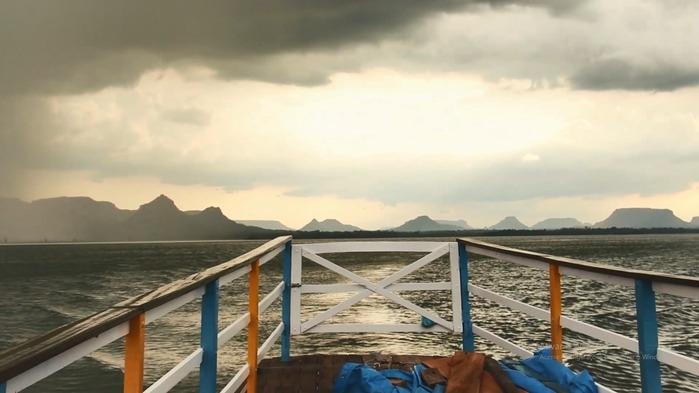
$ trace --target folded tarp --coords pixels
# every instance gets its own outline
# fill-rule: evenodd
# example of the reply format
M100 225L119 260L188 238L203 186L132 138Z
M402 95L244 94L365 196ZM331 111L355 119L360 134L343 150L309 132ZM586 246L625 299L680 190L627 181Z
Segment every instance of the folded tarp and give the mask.
M511 393L519 392L495 360L480 353L469 353L458 351L453 356L426 360L423 364L414 365L410 372L394 369L378 371L366 365L355 363L348 363L344 365L335 381L333 393ZM446 381L446 385L442 383L433 382L437 380Z
M518 361L507 361L500 363L481 353L470 353L458 351L451 357L429 359L413 367L408 371L393 369L379 371L363 364L355 363L345 363L334 383L333 393L523 393L597 393L597 386L588 372L575 373L553 358L549 347L538 351L530 358ZM424 379L431 380L425 370L441 374L447 383L426 383Z
M552 357L552 348L548 347L536 351L532 357L518 361L506 361L500 362L512 381L519 387L530 393L597 393L598 389L591 375L585 370L579 373L574 372Z
M509 378L503 371L498 362L482 353L456 351L453 356L426 360L424 364L431 368L437 369L441 375L447 379L446 393L517 393L518 391L515 386Z
M366 365L357 363L346 363L342 368L335 382L332 393L444 393L444 384L437 384L432 388L426 385L422 380L421 376L422 372L425 368L423 365L415 365L410 372L394 369L378 371Z

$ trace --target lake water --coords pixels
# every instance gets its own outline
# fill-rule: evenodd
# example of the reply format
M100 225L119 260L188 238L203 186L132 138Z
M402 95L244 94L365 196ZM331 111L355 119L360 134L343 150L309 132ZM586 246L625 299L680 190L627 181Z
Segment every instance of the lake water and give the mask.
M0 351L61 325L91 314L119 301L232 258L261 244L257 241L177 243L41 245L0 246ZM489 242L562 256L620 266L694 276L699 276L699 235L676 235L513 237L484 238ZM449 354L461 347L459 337L446 334L321 334L292 338L292 354L385 352L423 354ZM564 277L564 314L632 337L636 336L633 290L629 288ZM199 304L198 300L147 326L146 384L151 383L199 346ZM601 383L622 392L639 392L639 369L634 354L570 331L564 330L565 358L574 369L588 368ZM27 392L120 392L123 341L119 340L30 388ZM548 308L547 274L543 272L476 256L471 263L472 282L500 293L543 308ZM667 295L658 295L657 302L661 345L699 359L699 302ZM475 323L531 350L549 344L548 322L536 320L476 297L472 302L472 314ZM349 254L328 257L351 270L372 280L377 281L417 258L420 254ZM378 297L373 296L336 317L330 322L417 322L418 318L411 312ZM244 313L247 306L247 280L242 279L222 288L220 318L221 329ZM222 348L219 360L219 384L224 385L245 360L245 336L243 332ZM699 392L699 378L663 366L663 385L666 392ZM439 311L441 316L450 317L449 293L443 292L410 292L402 295L422 306ZM304 295L303 319L327 308L350 296L346 294ZM448 265L445 257L401 281L440 281L448 279ZM334 274L304 260L304 283L344 282ZM268 293L281 278L280 262L276 260L263 267L262 292ZM262 317L263 338L279 323L280 303L276 302ZM477 337L477 349L503 358L510 355ZM194 372L173 391L194 391L199 376ZM279 355L277 346L270 355Z

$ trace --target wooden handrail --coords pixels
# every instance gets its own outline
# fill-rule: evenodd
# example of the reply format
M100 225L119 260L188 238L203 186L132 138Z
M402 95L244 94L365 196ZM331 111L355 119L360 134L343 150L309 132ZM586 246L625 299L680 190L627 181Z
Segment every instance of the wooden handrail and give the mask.
M519 264L541 268L545 266L549 271L551 338L554 358L562 360L561 292L560 281L561 270L565 269L577 276L590 276L594 279L610 281L608 277L616 277L610 282L630 284L635 286L637 328L638 332L638 350L641 372L642 393L657 393L662 391L658 341L658 333L655 292L655 284L666 293L696 298L699 285L699 278L618 267L587 262L570 258L560 257L502 246L475 240L474 239L457 239L459 246L470 252L500 259ZM692 360L674 364L696 374L696 361ZM673 361L682 357L670 352L664 351L673 355Z
M653 272L635 269L631 269L589 262L570 258L554 256L546 254L517 249L467 238L458 238L457 242L465 245L498 252L509 255L533 260L563 267L568 267L591 272L633 279L648 280L654 282L658 282L690 287L699 287L699 278L687 276Z
M314 244L291 248L291 236L282 236L272 240L243 255L157 289L126 300L84 319L58 328L42 336L23 343L0 354L0 393L7 380L22 388L49 375L85 354L128 334L126 349L126 391L141 391L143 372L143 339L145 324L204 294L202 305L202 347L177 366L191 371L197 358L202 359L200 375L207 375L208 387L202 391L216 391L216 353L218 346L217 312L218 286L250 272L249 314L230 326L249 323L248 363L225 388L225 393L241 387L243 379L248 378L248 391L254 391L256 366L275 340L282 336L282 357L288 358L292 320L300 315L299 305L291 301L295 280L301 280L294 264L299 268L302 255L322 265L336 265L304 249ZM635 283L639 333L638 352L644 360L641 365L644 392L655 392L660 385L659 356L663 355L667 363L696 374L696 361L657 347L657 321L655 309L655 283L658 291L697 298L699 278L615 267L506 247L462 237L449 245L449 252L459 252L450 257L452 280L459 276L457 284L452 283L452 290L459 294L464 347L472 351L474 333L510 348L521 348L472 324L470 318L468 271L468 252L498 258L522 265L548 269L551 303L549 312L518 303L520 307L537 310L536 315L551 319L552 342L556 358L561 359L562 337L562 322L570 323L571 319L561 316L560 274L566 274L627 285ZM266 299L274 294L273 300L284 293L282 321L261 347L256 333L257 323L259 267L283 251L284 281L258 305L260 312L270 304ZM361 252L372 251L390 244L358 244L344 243L316 245L317 252ZM432 250L426 242L408 247L407 242L393 242L390 249L396 251ZM392 299L389 293L350 272L345 273ZM490 297L516 302L474 286L474 292L490 293ZM214 354L207 364L207 351ZM56 360L64 358L58 367ZM211 301L207 303L207 292Z
M129 321L138 315L146 312L203 286L241 268L249 265L258 260L263 256L291 241L291 236L280 236L252 250L229 261L212 267L138 296L126 300L104 310L75 322L59 327L41 336L27 341L0 353L0 382L8 380L81 343Z

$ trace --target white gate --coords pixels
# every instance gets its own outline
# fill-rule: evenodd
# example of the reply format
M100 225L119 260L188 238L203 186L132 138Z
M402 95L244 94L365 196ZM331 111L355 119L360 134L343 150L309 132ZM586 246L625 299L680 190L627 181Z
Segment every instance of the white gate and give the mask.
M458 333L462 332L462 316L458 250L456 242L392 241L381 241L377 242L336 242L293 245L291 275L291 333L295 335L306 333L369 332L399 332L444 331ZM422 324L387 324L325 323L332 317L368 297L374 293L380 295L434 322L434 326L427 327ZM365 252L406 252L427 254L377 282L372 282L332 262L320 255L331 253L362 253ZM398 295L402 291L446 291L451 291L452 307L452 321L447 320L432 311L423 308ZM301 309L302 293L336 293L338 292L356 292L353 296L305 321L301 321ZM397 283L403 278L447 254L449 255L450 271L450 282ZM348 284L302 284L302 266L304 258L311 261L352 281Z

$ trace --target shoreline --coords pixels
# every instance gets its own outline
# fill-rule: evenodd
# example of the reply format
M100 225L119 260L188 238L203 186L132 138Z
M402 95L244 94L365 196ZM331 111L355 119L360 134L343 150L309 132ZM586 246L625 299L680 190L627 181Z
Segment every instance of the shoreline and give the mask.
M570 229L546 230L475 230L453 231L419 232L365 231L346 232L292 231L270 231L271 236L251 236L243 238L219 239L173 239L151 240L128 240L60 241L12 242L0 243L0 246L86 245L154 244L203 243L220 243L265 240L281 235L291 234L295 239L303 240L314 239L378 239L442 237L496 237L515 236L519 237L536 236L589 236L612 235L660 235L683 234L699 234L699 228L568 228Z

